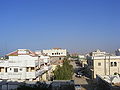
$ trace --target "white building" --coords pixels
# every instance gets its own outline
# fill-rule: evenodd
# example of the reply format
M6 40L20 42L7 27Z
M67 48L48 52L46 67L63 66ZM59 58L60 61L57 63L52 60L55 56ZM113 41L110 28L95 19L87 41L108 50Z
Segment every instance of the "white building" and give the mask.
M80 62L82 67L86 67L87 65L87 60L85 55L78 55L79 59Z
M49 61L45 60L41 60L41 58L39 57L33 52L29 50L25 49L19 49L15 51L8 54L7 53L8 59L4 60L0 60L0 79L13 80L17 81L20 80L27 80L31 81L36 80L40 80L40 77L47 71L51 69L51 65L50 65Z
M79 59L85 59L85 55L78 55Z
M44 50L43 49L42 53L47 55L51 57L52 60L63 60L65 56L66 58L67 54L67 50L66 49L56 48L52 48L54 49Z
M118 74L120 74L120 56L91 56L89 57L88 58L88 68L90 72L88 72L91 76L92 78L96 78L96 75L101 75L99 76L104 75L113 75L117 73Z
M104 56L108 53L104 52L101 52L99 49L95 51L90 53L90 56Z
M38 56L43 55L42 52L43 51L37 50L35 52Z
M56 48L52 48L54 49L44 50L43 49L43 53L50 56L67 56L67 50L66 49Z

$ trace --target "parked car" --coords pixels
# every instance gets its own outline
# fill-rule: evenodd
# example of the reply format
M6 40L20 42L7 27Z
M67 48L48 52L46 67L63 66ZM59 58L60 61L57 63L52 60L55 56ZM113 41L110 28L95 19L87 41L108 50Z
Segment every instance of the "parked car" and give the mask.
M82 90L81 85L79 84L75 84L75 90Z
M76 77L79 77L83 76L83 73L79 72L77 72Z

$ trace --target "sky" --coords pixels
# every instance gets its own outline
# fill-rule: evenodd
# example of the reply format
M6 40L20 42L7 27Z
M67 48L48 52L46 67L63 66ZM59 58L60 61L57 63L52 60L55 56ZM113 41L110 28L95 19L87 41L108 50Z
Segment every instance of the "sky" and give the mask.
M74 52L85 53L99 49L108 52L113 52L117 49L120 48L120 16L120 0L0 0L0 54L6 53L20 48L24 48L33 50L37 50L53 48L59 47L61 48L65 48L70 52Z

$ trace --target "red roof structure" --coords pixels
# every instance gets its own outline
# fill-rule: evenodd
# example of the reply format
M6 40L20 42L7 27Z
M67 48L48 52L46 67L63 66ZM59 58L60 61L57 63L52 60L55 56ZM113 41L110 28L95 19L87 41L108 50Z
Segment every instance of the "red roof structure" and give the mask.
M33 52L27 49L19 49L17 50L12 52L6 55L7 56L12 56L25 55L36 56L38 55Z

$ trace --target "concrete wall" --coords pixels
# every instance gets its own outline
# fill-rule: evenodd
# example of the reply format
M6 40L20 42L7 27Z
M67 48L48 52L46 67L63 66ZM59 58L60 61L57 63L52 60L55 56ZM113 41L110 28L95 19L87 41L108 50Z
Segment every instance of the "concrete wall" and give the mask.
M65 49L51 49L47 50L43 50L43 53L48 55L51 56L67 56L67 50Z
M105 59L101 59L93 60L94 62L93 61L94 65L94 69L93 67L94 71L94 78L96 78L96 74L101 75L114 75L114 73L119 73L120 75L120 58L118 59L109 59L111 60ZM116 62L117 64L117 66L113 66L115 65L111 66L111 62L114 62L112 63ZM102 65L97 65L100 63Z
M57 57L51 57L51 60L55 61L60 60L64 60L65 57L59 57L61 56Z

